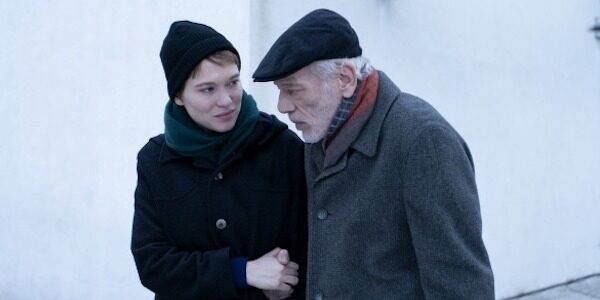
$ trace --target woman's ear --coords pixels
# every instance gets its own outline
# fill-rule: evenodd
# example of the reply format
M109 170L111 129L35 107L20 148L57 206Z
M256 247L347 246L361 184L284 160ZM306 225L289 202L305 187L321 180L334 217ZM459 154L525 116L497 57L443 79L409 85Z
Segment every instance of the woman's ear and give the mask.
M347 98L351 97L354 93L357 86L357 78L354 65L346 63L345 62L342 66L340 77L340 86L342 93L343 97Z
M183 106L184 104L180 97L179 96L175 96L174 99L175 104L180 105L178 106Z

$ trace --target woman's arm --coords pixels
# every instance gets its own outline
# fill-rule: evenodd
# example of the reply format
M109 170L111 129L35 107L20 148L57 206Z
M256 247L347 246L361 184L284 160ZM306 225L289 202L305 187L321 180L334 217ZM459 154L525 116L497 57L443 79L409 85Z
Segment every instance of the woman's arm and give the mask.
M234 284L229 252L229 248L207 251L184 251L177 248L166 236L159 219L152 199L143 168L138 164L138 182L135 194L135 208L133 224L131 248L142 284L155 293L166 296L175 296L183 298L234 298L238 295Z

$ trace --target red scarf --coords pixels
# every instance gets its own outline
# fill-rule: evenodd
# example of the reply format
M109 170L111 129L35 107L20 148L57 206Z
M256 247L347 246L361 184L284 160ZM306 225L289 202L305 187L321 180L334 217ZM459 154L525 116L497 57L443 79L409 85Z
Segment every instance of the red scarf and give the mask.
M346 120L326 142L325 155L323 167L324 169L334 164L343 155L358 136L371 115L376 100L379 78L377 70L373 69L357 88L356 98L354 102L349 116Z

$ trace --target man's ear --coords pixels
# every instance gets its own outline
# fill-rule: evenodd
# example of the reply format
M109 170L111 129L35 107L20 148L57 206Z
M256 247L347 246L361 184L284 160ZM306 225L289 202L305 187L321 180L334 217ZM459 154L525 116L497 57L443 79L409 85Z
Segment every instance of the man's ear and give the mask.
M354 65L346 63L345 62L342 66L340 77L339 76L340 82L340 86L343 97L347 98L351 97L354 93L357 86L357 78Z

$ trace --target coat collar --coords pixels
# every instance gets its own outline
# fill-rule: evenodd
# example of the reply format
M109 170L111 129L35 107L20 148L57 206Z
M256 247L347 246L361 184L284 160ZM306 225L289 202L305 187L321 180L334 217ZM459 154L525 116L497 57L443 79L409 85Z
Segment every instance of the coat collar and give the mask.
M178 153L173 149L169 147L166 143L163 143L160 152L158 160L160 164L166 164L173 161L180 160L192 160L194 166L202 168L213 168L215 167L213 163L206 159L200 158L195 158L184 156Z
M361 133L351 147L367 156L372 157L377 153L378 141L379 141L384 121L392 104L396 101L397 97L400 93L400 91L387 76L384 72L378 70L380 78L375 107L370 119Z
M379 71L379 82L375 106L370 118L357 138L349 147L369 157L373 157L376 155L384 121L392 105L397 99L401 92L383 71ZM321 170L317 176L316 181L344 170L347 165L348 152L344 153L337 162L326 169L322 170L324 155L321 143L307 145L305 155L311 158L311 162L317 170Z
M182 159L186 157L178 153L173 149L167 146L166 142L163 140L159 156L159 163L163 164L169 162L173 160Z
M361 133L351 147L367 156L372 157L377 153L378 142L380 138L382 127L389 110L398 97L397 97L401 92L383 71L378 71L379 75L379 83L375 105L375 107L369 121L365 125Z

